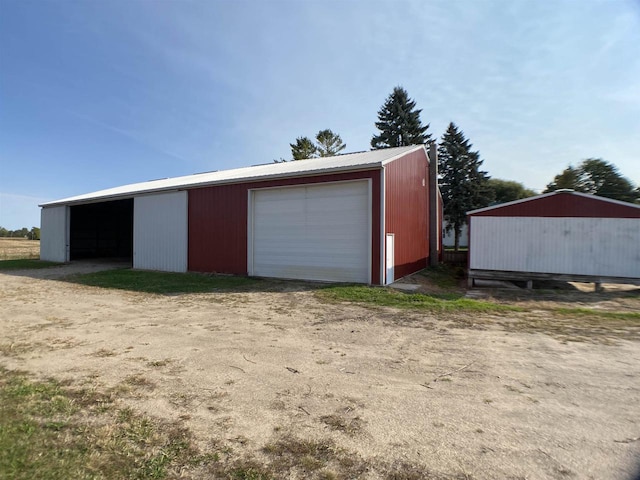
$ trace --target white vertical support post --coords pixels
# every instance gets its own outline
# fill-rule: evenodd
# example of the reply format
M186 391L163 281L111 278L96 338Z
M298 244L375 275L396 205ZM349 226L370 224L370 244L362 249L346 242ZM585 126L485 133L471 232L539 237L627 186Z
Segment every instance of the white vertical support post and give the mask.
M429 262L431 266L435 266L439 264L438 251L439 222L441 222L438 205L438 170L437 147L436 142L432 141L429 145L429 153L428 157L429 163L429 178L428 180L429 190L428 194L429 204L428 212L429 216Z

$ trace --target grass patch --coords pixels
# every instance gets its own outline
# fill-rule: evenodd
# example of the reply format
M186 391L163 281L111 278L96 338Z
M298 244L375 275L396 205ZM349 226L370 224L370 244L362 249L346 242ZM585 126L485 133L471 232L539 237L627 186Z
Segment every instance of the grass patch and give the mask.
M43 346L42 344L36 342L32 343L24 342L13 342L11 343L0 343L0 354L9 357L15 357L34 350Z
M164 479L169 471L191 466L208 460L199 455L192 446L188 432L175 425L165 424L160 428L147 417L139 415L128 409L115 409L112 396L98 394L93 390L74 389L53 380L33 381L23 374L0 368L0 470L3 479L12 480L43 478L52 480L63 479Z
M12 259L8 260L0 260L0 271L7 270L37 269L47 268L61 265L61 263L45 261L37 259Z
M176 423L165 422L140 414L128 407L120 407L116 401L121 392L116 388L102 392L89 387L76 387L53 380L35 381L23 373L8 370L0 366L0 479L7 480L45 479L50 480L100 480L184 478L215 478L233 480L273 480L283 478L302 478L314 480L343 480L363 477L372 471L385 479L449 479L454 477L434 475L419 465L389 463L365 459L336 445L331 439L309 440L283 434L262 448L261 459L233 451L222 443L212 442L211 451L204 452L197 448L190 432Z
M438 312L455 312L459 311L472 312L510 312L525 311L524 308L484 301L465 298L461 295L452 293L433 295L429 295L418 293L409 293L388 288L372 287L357 285L346 286L340 285L333 285L320 290L316 293L323 299L333 301L346 301L375 306L380 306L410 309L417 309Z
M360 432L363 426L363 420L357 417L349 419L337 414L333 414L320 417L320 421L332 430L339 431L349 435L354 435Z
M261 280L244 277L234 276L211 275L192 273L179 273L144 271L128 269L115 269L86 274L74 275L66 278L71 282L91 286L141 292L161 294L182 293L204 293L213 291L243 289L259 282Z
M457 289L459 286L459 282L465 277L465 269L461 267L452 266L444 264L439 264L439 265L427 268L419 272L419 274L427 279L441 289Z
M263 452L270 458L270 470L275 473L274 478L288 478L290 474L295 472L299 478L321 479L332 478L340 479L355 478L360 478L371 469L371 465L356 455L350 454L339 447L331 440L305 440L289 436L283 436L275 442L268 444L263 448Z
M303 439L288 435L283 435L276 441L265 446L262 451L269 459L269 473L272 477L267 476L258 478L302 478L316 480L345 480L357 478L380 478L386 480L451 480L459 478L472 479L468 476L439 474L430 471L423 466L405 462L396 462L390 463L385 461L365 459L336 445L332 440L326 439L315 440Z
M603 312L586 309L569 309L546 310L539 314L532 314L524 318L511 319L510 321L498 322L508 331L512 331L532 333L543 333L564 342L584 342L605 344L609 345L615 344L617 340L635 340L640 339L640 320L635 312Z

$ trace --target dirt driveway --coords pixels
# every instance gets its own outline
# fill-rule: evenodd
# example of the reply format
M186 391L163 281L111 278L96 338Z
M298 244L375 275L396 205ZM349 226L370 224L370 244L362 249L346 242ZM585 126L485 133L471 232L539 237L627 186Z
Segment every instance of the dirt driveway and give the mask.
M0 366L104 388L128 385L133 389L119 401L154 416L180 421L194 432L200 446L260 460L265 444L284 438L330 440L370 465L386 465L387 472L397 469L397 478L421 478L409 472L431 472L434 478L517 479L629 479L640 456L640 349L639 331L603 333L592 340L568 341L551 334L507 327L525 321L528 314L539 320L541 313L498 315L430 314L321 302L310 285L291 283L259 291L168 296L127 292L75 285L58 279L73 266L39 271L0 274ZM379 478L382 470L371 468L362 477ZM640 305L639 296L626 301L630 310Z

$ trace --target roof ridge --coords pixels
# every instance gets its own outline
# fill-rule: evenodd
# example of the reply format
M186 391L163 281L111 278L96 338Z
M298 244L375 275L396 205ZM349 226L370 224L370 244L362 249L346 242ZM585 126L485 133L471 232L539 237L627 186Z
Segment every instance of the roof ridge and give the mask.
M600 196L576 191L569 189L560 189L555 191L541 194L534 196L503 203L469 211L465 214L470 215L480 213L487 211L506 207L543 198L555 195L573 195L612 203L627 207L632 207L640 209L640 205Z
M320 157L298 161L292 161L253 166L238 167L230 169L199 173L149 181L136 182L83 194L68 197L40 204L41 207L46 207L120 198L132 197L140 194L165 192L188 188L196 188L210 185L251 182L274 179L337 173L343 171L354 171L381 167L411 151L424 146L415 145L340 154L329 157Z

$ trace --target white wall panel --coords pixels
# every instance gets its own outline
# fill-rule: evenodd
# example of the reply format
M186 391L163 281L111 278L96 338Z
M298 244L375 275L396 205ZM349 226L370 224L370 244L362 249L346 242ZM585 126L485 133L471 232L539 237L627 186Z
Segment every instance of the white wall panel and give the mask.
M40 259L43 260L57 262L68 262L68 207L64 206L57 207L52 207L42 208L41 213L41 230L40 253Z
M600 218L497 217L471 216L470 269L604 276L640 278L640 219Z
M453 229L448 232L446 230L448 223L445 221L443 221L442 232L443 230L443 235L442 244L446 247L453 247L455 244L455 234ZM468 226L465 222L462 227L459 239L459 247L468 247Z
M187 272L188 231L187 191L135 197L134 202L133 267L139 269L181 272Z
M366 181L352 181L294 187L268 189L252 191L252 195L249 230L250 234L248 249L250 274L259 276L316 280L370 283L371 205L370 183Z

